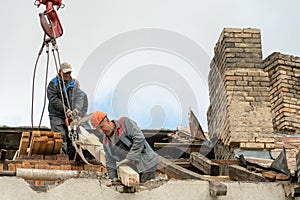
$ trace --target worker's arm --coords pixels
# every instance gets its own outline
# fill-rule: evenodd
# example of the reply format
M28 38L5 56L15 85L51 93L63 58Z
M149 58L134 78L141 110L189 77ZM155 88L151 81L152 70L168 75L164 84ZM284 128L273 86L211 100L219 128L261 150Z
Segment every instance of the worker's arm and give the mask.
M144 135L141 130L134 121L130 119L125 117L124 121L125 129L127 130L125 130L128 136L132 141L132 147L131 147L129 152L126 157L128 159L134 161L139 161L140 157L141 154L145 147L145 139Z

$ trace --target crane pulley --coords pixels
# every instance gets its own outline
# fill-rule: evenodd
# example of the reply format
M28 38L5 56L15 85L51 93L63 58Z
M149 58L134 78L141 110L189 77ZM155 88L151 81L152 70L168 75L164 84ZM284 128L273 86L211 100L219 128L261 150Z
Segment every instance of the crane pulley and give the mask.
M35 5L38 7L42 4L43 4L46 6L46 10L44 12L40 13L39 12L40 22L42 27L44 31L50 38L54 38L54 39L59 37L62 36L63 32L62 26L59 19L54 7L55 5L57 8L57 10L64 7L64 4L62 4L62 0L36 0L34 4Z

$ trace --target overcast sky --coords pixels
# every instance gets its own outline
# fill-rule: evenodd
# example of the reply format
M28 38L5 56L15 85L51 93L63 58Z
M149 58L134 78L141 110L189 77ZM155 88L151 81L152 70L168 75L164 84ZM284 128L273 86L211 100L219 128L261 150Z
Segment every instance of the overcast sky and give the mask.
M66 0L64 9L57 10L64 32L63 36L57 39L61 60L71 63L74 69L73 77L79 77L82 89L88 92L90 104L89 112L100 109L108 113L111 118L127 115L137 121L140 126L144 128L150 127L157 128L161 127L175 129L177 125L187 126L187 111L191 107L203 127L207 131L206 114L209 103L207 81L206 77L213 54L213 50L223 28L257 28L261 29L263 53L264 58L276 51L286 54L300 56L300 40L299 11L300 3L296 0L274 0L270 1L254 0L249 1L239 0L212 0L208 1L192 0L104 0L70 1ZM0 125L17 126L31 126L31 103L33 71L38 52L42 44L43 32L37 15L45 10L45 6L36 7L33 0L1 1L0 13L1 35L0 39L1 67L0 79L1 83ZM38 65L35 88L34 107L34 125L38 125L43 105L46 62L46 55L44 50ZM55 69L52 59L49 70L48 81L55 76ZM46 108L43 119L42 125L49 127L48 113Z

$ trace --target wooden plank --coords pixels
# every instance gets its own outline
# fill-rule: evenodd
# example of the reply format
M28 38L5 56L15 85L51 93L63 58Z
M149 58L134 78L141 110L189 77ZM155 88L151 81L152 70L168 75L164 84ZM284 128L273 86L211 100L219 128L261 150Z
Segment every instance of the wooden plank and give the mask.
M30 154L28 155L38 154L40 145L41 144L40 141L41 143L40 137L33 137L30 147Z
M159 155L160 162L158 165L158 170L166 174L171 178L182 179L191 179L206 180L210 180L209 178L201 175L197 173L191 171L179 166L168 160L160 156Z
M41 132L41 136L47 136L48 138L51 137L53 138L54 136L54 132L50 131L41 131L40 134Z
M21 138L20 143L20 144L18 152L18 156L23 155L27 155L28 153L27 151L29 142L29 138Z
M19 147L18 152L18 156L22 155L26 155L28 154L27 149L29 145L30 132L23 132L21 138Z
M276 180L281 181L286 181L290 179L290 176L286 175L282 173L278 173L276 176Z
M179 150L180 150L189 154L193 152L201 152L201 153L206 155L213 150L210 148L206 146L202 146L202 144L201 143L183 142L177 142L163 143L155 142L154 144L154 148L156 149L160 149L164 148L165 150L172 151L172 149ZM179 141L178 138L177 141Z
M201 140L205 140L203 141L207 140L203 130L200 124L192 110L190 110L189 115L189 124L191 135L195 138Z
M236 165L230 165L232 166L228 166L229 176L232 180L241 181L250 181L265 182L267 181L265 177L263 177L259 172L259 174L252 172L249 171L243 167Z
M53 138L56 139L61 139L61 133L57 132L53 132Z
M226 185L219 182L211 181L209 183L209 191L211 196L226 196L227 192L227 187Z
M262 176L264 176L266 178L270 179L274 181L276 179L276 175L279 173L272 171L264 171L262 172Z
M60 154L62 146L63 140L64 139L55 139L54 146L52 154Z
M271 168L271 165L274 160L268 159L257 158L251 157L246 157L245 160L250 163L253 164L257 164L255 165L260 166L266 168Z
M242 164L240 160L226 160L212 159L211 162L219 164L228 165L233 165L233 164L237 165L241 165Z
M196 152L192 152L190 156L190 163L194 166L200 170L204 173L213 176L218 176L219 174L219 164L211 162L211 160L210 160L204 156Z
M117 170L117 173L120 180L123 185L130 187L134 186L138 186L140 182L139 178L139 174L130 167L125 165L124 166L120 166Z
M54 147L54 140L53 139L49 139L47 142L46 151L45 150L45 155L51 155Z
M47 144L48 140L48 136L41 136L40 139L40 145L39 149L38 154L40 154L44 155L46 152Z

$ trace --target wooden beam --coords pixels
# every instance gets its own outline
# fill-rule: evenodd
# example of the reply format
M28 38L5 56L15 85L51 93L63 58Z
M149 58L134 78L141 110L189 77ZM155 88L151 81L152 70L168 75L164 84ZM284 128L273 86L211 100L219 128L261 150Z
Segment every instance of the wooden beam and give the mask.
M200 140L205 140L203 141L207 140L203 130L200 124L192 110L190 110L189 115L189 124L190 130L192 137L193 137Z
M18 153L18 156L23 155L28 155L27 149L29 145L30 132L23 132L22 135L20 142Z
M240 160L226 160L212 159L211 161L214 163L216 163L220 165L220 164L227 165L233 165L233 164L237 165L241 165L242 164Z
M122 184L129 187L138 186L140 182L139 178L139 174L130 167L125 165L122 165L124 166L120 166L117 170L117 173L120 180Z
M200 170L205 174L207 174L213 176L218 176L219 174L219 164L214 163L209 159L202 155L197 152L192 152L190 156L190 163L194 166Z
M262 173L262 177L263 175L264 177L274 181L276 179L276 175L279 173L272 171L263 171Z
M155 142L154 145L154 147L159 148L175 148L173 147L180 148L185 148L196 147L201 148L202 144L186 143L159 143Z
M171 178L182 179L192 179L205 180L209 180L209 178L203 176L197 173L191 171L179 166L168 160L160 156L159 155L160 162L158 165L158 170L166 174Z
M227 192L227 187L226 185L219 182L211 181L209 183L209 191L211 196L226 196Z
M200 152L204 154L209 154L207 153L211 152L212 148L206 147L207 146L202 146L202 143L197 143L187 142L189 143L183 142L175 142L165 143L155 142L154 144L154 148L157 149L163 149L161 148L168 149L176 149L180 150L189 154L193 152Z
M232 180L241 181L250 181L265 182L267 181L265 177L264 177L260 174L248 171L248 170L243 167L236 165L230 165L232 166L228 166L229 176Z

